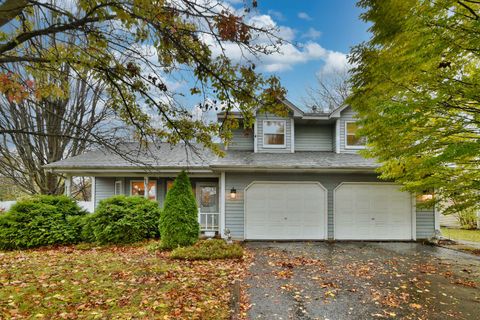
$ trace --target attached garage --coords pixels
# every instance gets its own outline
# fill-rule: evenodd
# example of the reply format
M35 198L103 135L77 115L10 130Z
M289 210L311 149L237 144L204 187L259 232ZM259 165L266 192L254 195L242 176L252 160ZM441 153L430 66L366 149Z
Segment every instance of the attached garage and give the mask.
M252 182L245 190L245 239L252 240L315 240L326 239L327 231L327 191L319 182L280 182Z
M410 240L414 238L413 226L415 221L412 209L412 199L409 193L400 191L400 186L395 184L381 183L341 183L334 191L334 229L335 239L342 240Z

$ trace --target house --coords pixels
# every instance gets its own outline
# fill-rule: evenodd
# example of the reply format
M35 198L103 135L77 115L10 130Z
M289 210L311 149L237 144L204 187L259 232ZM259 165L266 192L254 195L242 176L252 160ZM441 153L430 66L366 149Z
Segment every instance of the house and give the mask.
M254 129L234 129L232 142L225 149L226 157L219 157L207 150L193 146L160 144L133 155L134 162L112 153L98 150L47 165L49 169L71 176L94 176L92 192L95 205L101 200L117 194L145 196L162 204L175 176L183 169L188 170L199 207L199 219L202 231L215 231L222 235L227 228L234 239L317 240L327 239L344 240L414 240L432 237L439 226L439 219L434 209L417 209L415 204L423 199L399 190L399 185L379 180L375 171L378 166L375 160L365 158L357 153L364 148L364 140L355 135L357 128L354 111L348 106L341 107L330 113L307 113L285 100L289 113L284 117L257 112ZM137 150L130 145L126 144L123 151ZM218 119L225 117L225 113L218 113Z

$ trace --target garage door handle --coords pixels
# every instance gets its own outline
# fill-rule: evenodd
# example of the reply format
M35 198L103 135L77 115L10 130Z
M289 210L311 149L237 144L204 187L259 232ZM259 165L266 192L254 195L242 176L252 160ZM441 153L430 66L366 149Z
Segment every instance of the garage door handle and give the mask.
M376 218L371 218L372 221L376 220L374 219Z
M284 220L287 220L287 217L284 217Z

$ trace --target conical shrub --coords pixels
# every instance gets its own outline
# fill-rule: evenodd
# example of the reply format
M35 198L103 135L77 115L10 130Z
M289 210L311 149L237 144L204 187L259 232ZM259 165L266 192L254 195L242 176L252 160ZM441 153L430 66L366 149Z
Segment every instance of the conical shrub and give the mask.
M163 209L160 216L159 226L162 244L162 248L171 249L181 246L188 246L194 244L198 239L199 233L198 210L195 198L192 189L190 181L185 171L182 171L175 180L172 187L167 193Z

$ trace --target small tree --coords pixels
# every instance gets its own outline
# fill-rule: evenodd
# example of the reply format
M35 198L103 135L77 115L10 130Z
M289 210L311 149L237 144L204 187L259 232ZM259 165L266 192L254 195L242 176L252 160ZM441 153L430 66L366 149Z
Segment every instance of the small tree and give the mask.
M159 225L162 242L162 247L169 249L175 248L179 246L186 246L194 244L197 241L199 233L199 225L197 219L198 210L195 198L192 190L190 181L185 171L182 171L175 181L172 188L168 191L163 209L160 216L160 221Z

